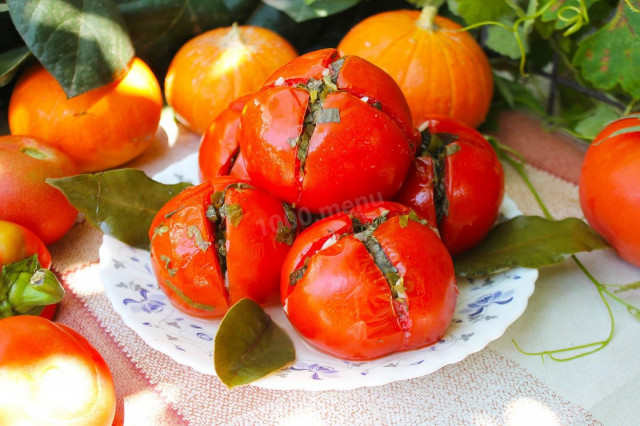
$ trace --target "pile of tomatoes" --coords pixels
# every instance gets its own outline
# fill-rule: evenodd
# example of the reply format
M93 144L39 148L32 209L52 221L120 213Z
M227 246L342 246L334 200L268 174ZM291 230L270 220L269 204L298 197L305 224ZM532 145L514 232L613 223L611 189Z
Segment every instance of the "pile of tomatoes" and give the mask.
M304 54L276 70L259 89L232 101L211 124L201 140L199 162L203 183L182 192L159 211L149 231L151 259L159 284L177 308L203 318L221 318L238 299L248 297L264 305L279 299L293 327L313 345L339 358L364 360L433 344L443 336L451 320L458 292L451 257L479 243L496 221L504 190L503 170L491 146L477 131L453 118L432 115L418 127L414 126L410 108L398 84L384 70L357 56L341 56L336 49L324 49Z

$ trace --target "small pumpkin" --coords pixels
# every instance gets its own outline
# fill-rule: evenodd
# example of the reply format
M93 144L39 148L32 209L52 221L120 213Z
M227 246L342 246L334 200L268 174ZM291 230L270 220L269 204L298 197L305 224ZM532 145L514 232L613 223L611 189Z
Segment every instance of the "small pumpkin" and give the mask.
M460 30L460 25L446 18L437 15L437 8L426 5L421 12L417 10L398 10L376 14L360 22L349 31L340 42L338 49L341 55L354 55L359 56L377 65L393 77L401 88L409 104L414 124L418 125L432 115L444 115L452 117L474 128L483 122L490 106L493 90L493 79L488 59L482 49L470 34Z
M183 45L175 55L169 67L165 81L165 95L167 102L174 110L178 120L194 131L200 134L204 133L212 121L235 99L259 89L266 78L283 65L296 57L297 53L290 43L273 31L259 27L234 25L208 31L195 37Z

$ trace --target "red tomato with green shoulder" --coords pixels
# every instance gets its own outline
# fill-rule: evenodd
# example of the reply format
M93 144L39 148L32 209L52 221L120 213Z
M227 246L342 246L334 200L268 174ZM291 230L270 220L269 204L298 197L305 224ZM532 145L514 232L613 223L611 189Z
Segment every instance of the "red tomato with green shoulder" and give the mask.
M292 209L267 193L233 177L219 177L184 190L160 209L151 225L149 233L151 244L151 262L160 287L175 306L185 312L198 317L209 318L221 318L234 303L243 298L249 298L263 305L277 303L279 299L279 281L282 262L292 243L296 232L295 224L296 219Z
M46 183L46 179L64 177L77 173L77 167L67 155L55 148L48 146L43 142L27 136L0 136L0 201L0 219L19 224L27 228L37 235L47 245L57 242L68 231L75 222L77 211L60 191Z
M422 144L410 169L403 185L393 200L411 207L437 227L444 243L452 256L474 247L486 236L493 226L497 218L504 194L504 172L495 152L485 138L474 129L455 119L443 116L433 116L418 127L422 135Z
M444 335L451 321L456 303L458 291L451 257L434 229L409 208L393 202L378 202L359 205L349 212L341 212L323 219L305 229L295 241L283 264L281 283L281 301L290 322L312 345L336 357L353 360L365 360L377 358L394 352L419 348L435 343Z
M336 49L325 49L308 53L288 63L267 79L262 89L246 97L240 125L240 144L247 171L253 183L296 207L307 209L315 213L322 213L328 207L341 206L345 203L357 204L371 195L379 199L392 197L400 187L410 165L419 135L412 125L409 108L400 88L383 70L356 56L340 57Z
M85 424L111 426L115 415L116 399L111 372L99 352L81 335L67 326L37 316L25 315L0 319L0 425Z
M587 150L583 162L579 183L579 193L582 210L589 224L614 248L621 258L640 267L640 228L637 221L640 216L640 119L635 116L616 120L605 127L594 140Z

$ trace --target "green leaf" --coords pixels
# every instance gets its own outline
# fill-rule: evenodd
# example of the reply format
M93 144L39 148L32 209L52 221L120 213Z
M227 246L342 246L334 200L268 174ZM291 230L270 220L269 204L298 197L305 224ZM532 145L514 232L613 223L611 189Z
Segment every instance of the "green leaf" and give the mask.
M149 240L148 233L153 219L158 210L172 198L192 184L182 183L167 185L154 181L141 171L133 169L121 169L91 174L83 174L64 178L52 179L47 179L47 183L61 190L73 206L85 215L86 220L106 234L132 246L144 249L149 249Z
M232 22L244 22L260 4L260 0L222 0L229 13Z
M242 299L232 306L223 318L215 338L214 349L214 362L216 373L223 383L230 388L250 383L263 377L287 365L295 360L295 349L292 341L285 331L276 324L272 320L257 303L249 299Z
M136 54L141 57L154 68L165 68L180 47L188 40L201 33L214 28L231 24L231 17L224 0L114 0L129 29L131 38L136 50ZM255 3L249 0L238 0L234 2L227 2L233 7L241 7L240 3ZM235 8L233 13L240 13Z
M0 278L0 318L16 315L39 315L45 306L60 302L65 294L64 289L53 272L41 267L37 254L27 258L1 267Z
M583 221L576 218L571 218L555 221L536 216L517 216L512 219L497 225L479 245L455 258L454 265L457 274L462 276L479 277L504 271L514 267L539 268L560 263L572 254L599 249L608 248L607 243Z
M525 83L532 80L530 78L524 81L515 81L494 72L494 82L496 89L496 94L501 96L508 105L510 109L523 108L533 112L539 115L545 115L545 110L540 100L534 94L534 90Z
M15 75L19 68L26 60L30 58L31 54L29 50L26 46L15 48L6 52L0 53L0 87L7 85Z
M304 0L263 0L263 2L275 8L284 12L297 22L300 22L312 19L324 17L343 11L361 2L363 0L320 0L316 1L311 4L307 4Z
M581 41L575 54L573 61L580 70L583 77L599 89L606 90L612 90L618 85L627 93L635 99L640 99L640 57L640 13L634 13L624 1L621 0L614 16L606 25Z
M514 33L498 25L489 25L487 31L487 38L485 42L490 49L502 55L504 55L512 59L518 59L522 56L521 51ZM528 52L527 32L521 24L517 29L517 32L523 45L525 52ZM510 28L513 26L513 22L509 21L500 21Z
M610 105L602 103L598 103L595 107L586 113L586 117L578 122L575 126L574 131L577 136L590 141L594 139L607 124L616 119L621 115L617 109Z
M516 12L505 0L486 0L480 3L476 0L456 0L455 5L453 10L455 14L461 17L469 25L482 22L491 21L499 21L506 16L514 19L517 17Z
M134 53L124 22L112 0L8 0L9 11L16 28L33 54L61 85L68 97L73 97L95 88L105 85L123 76Z

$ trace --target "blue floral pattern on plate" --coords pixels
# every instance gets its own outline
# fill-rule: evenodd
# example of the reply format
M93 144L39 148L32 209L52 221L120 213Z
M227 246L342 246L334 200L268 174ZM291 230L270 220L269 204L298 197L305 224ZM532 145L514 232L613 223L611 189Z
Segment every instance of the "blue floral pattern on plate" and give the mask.
M373 361L361 362L340 360L317 350L304 341L290 325L282 308L278 306L267 307L266 311L277 324L284 328L294 341L297 359L294 364L254 383L257 386L274 389L330 390L382 385L394 381L424 376L446 365L459 362L467 356L484 348L487 344L501 336L509 325L515 321L524 311L538 275L537 270L517 268L506 272L481 279L458 278L459 294L455 313L446 335L434 345L421 349L393 354ZM105 235L100 251L100 273L108 299L126 324L154 349L202 373L215 375L213 360L213 342L220 321L191 317L174 308L158 287L150 265L149 253L126 245ZM166 183L181 181L198 182L197 155L193 154L153 178ZM507 219L520 213L513 202L505 197L501 212Z

